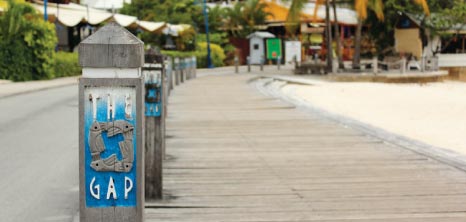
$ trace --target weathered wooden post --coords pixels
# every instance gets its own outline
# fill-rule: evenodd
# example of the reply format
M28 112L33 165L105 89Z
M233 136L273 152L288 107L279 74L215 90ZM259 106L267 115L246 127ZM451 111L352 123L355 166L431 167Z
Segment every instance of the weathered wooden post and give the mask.
M250 56L247 56L247 62L248 68L248 72L251 72L251 65L250 60Z
M235 69L235 73L239 73L239 66L238 68L239 64L239 60L237 55L235 55L234 60Z
M175 85L179 85L180 81L180 71L181 73L180 59L177 57L176 56L174 60L175 76Z
M260 71L263 71L263 67L265 62L264 56L261 56L260 63Z
M278 56L277 59L277 69L280 70L281 60L281 56Z
M189 71L190 75L190 79L193 79L194 77L194 70L195 70L194 66L195 68L194 59L193 57L189 57L190 65L190 73Z
M426 66L426 57L425 56L421 56L421 63L420 68L421 66L421 72L425 72L426 68L425 70Z
M162 116L164 113L164 97L166 93L164 90L164 75L163 56L150 50L145 55L145 63L143 69L143 73L145 81L145 162L145 199L162 199L162 156L164 133L162 121Z
M172 61L171 57L165 57L165 68L167 76L167 82L168 94L166 95L170 95L170 93L173 88L173 68Z
M402 74L405 74L406 72L406 68L407 62L405 57L402 57L401 62L400 61L401 65L400 70Z
M192 65L191 57L186 57L188 58L185 58L187 66L186 76L186 80L190 80L191 79Z
M189 60L187 58L183 58L183 60L182 60L184 65L183 74L183 82L187 82L185 81L189 80Z
M197 72L196 74L197 70L197 58L194 56L192 57L193 61L193 78L196 78L197 76Z
M144 43L116 23L109 23L82 42L79 47L79 63L83 67L82 76L79 82L79 136L80 222L111 221L138 222L143 221L144 201L144 135L143 80L141 71L144 61Z
M180 60L180 83L184 83L185 79L186 65L185 60L186 59L182 58Z
M373 57L372 63L373 73L374 74L376 75L378 72L378 59L377 57Z

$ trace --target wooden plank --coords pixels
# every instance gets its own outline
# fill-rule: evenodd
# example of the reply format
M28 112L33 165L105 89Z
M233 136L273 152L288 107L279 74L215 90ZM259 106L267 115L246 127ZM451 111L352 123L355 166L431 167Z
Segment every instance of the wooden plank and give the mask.
M251 76L240 75L203 77L189 81L174 90L169 104L170 115L167 119L167 160L164 165L164 186L165 200L147 203L146 221L316 221L387 222L428 221L466 221L466 173L455 168L368 135L364 133L322 118L316 114L306 113L276 99L261 95L247 83Z

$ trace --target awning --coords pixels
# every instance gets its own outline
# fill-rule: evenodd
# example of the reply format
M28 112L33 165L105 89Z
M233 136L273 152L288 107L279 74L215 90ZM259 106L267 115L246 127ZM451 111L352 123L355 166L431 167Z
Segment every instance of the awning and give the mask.
M68 27L73 27L81 23L87 23L91 25L98 25L105 22L114 21L124 27L139 28L147 32L160 33L167 23L163 22L138 21L136 17L122 14L113 14L109 12L73 3L65 4L48 3L47 12L50 23L57 21L61 24ZM44 6L42 1L34 1L36 2L31 4L39 13L44 14Z
M156 33L154 32L160 33L163 29L163 28L167 26L168 25L164 22L155 22L141 21L137 21L138 26L145 31L152 32Z
M167 35L169 34L173 36L178 36L179 34L180 33L191 28L191 26L189 25L182 25L184 24L179 25L167 24L167 25L162 31L163 34Z
M337 14L338 23L342 24L351 25L357 25L358 21L357 14L354 10L346 8L342 8L338 7L336 8ZM325 5L321 5L318 7L317 14L317 21L324 21L326 16L326 14ZM315 3L306 3L304 7L303 12L310 15L314 15L315 7ZM330 18L331 22L335 22L333 10L330 10Z

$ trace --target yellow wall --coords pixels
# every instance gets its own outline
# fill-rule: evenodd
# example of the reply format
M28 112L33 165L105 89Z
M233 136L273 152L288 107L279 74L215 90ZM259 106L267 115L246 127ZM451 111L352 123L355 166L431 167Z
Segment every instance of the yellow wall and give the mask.
M397 52L404 53L412 53L418 60L421 58L422 54L422 42L419 34L420 30L417 28L413 28L411 29L395 29L395 49Z

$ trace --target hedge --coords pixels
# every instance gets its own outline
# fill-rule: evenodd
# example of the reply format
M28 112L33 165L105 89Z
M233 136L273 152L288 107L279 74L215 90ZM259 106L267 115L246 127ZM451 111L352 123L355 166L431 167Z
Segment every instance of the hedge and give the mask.
M177 57L181 58L185 58L195 56L197 60L197 67L200 68L206 68L207 66L207 43L205 42L201 42L197 44L197 50L195 51L185 51L187 52L179 51L162 51L162 54L169 56L173 58ZM224 51L219 45L210 43L211 53L211 57L214 67L220 67L224 65L223 59L224 60L226 56L225 57Z
M44 21L34 8L27 3L15 3L15 1L9 1L9 7L6 11L0 18L0 78L16 81L20 81L46 79L53 77L53 67L55 53L54 51L57 41L54 24Z
M54 68L54 76L55 78L62 77L72 76L81 74L81 68L78 63L78 54L76 53L62 52L58 52L55 57Z

